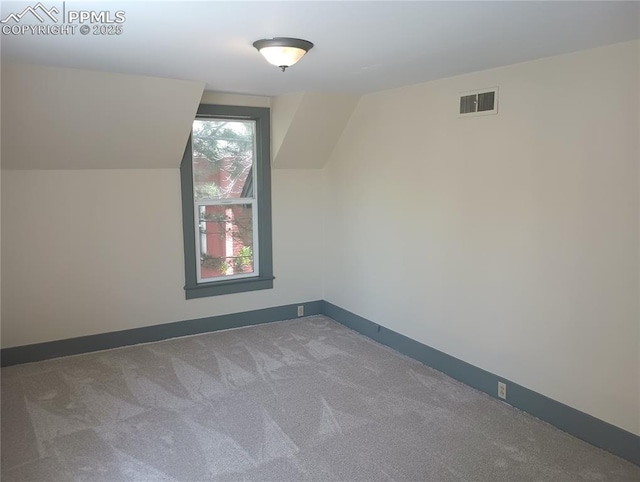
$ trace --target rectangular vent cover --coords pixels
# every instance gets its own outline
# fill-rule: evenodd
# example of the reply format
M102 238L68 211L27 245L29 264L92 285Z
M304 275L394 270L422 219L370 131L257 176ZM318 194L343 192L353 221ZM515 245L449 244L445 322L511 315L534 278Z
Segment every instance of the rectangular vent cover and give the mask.
M485 89L478 91L463 93L460 97L460 107L459 112L461 116L485 115L490 114L497 114L498 87L490 89Z

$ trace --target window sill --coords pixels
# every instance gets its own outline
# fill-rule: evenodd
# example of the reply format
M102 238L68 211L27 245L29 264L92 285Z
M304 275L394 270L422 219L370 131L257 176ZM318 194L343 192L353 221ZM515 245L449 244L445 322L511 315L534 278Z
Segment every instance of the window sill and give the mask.
M246 278L224 281L219 281L194 285L188 285L184 287L185 291L186 299L191 299L229 294L268 289L272 289L274 277L256 277L252 278Z

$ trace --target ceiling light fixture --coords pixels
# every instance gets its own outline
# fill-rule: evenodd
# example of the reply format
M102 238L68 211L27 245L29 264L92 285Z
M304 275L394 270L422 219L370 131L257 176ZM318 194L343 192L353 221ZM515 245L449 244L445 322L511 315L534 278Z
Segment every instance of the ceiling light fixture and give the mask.
M264 39L256 41L252 44L265 58L270 63L282 69L282 71L298 62L313 46L313 43L305 40L294 38L276 37L278 38Z

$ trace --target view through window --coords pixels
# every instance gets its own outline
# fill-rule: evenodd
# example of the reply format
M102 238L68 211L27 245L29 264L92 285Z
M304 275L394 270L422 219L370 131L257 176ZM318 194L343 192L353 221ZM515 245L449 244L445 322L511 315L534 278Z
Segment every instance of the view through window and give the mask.
M194 199L197 222L196 242L199 256L198 271L198 281L209 281L223 277L227 279L257 275L258 244L254 238L257 228L258 217L254 215L256 185L253 178L255 171L255 120L197 119L193 124L192 132Z

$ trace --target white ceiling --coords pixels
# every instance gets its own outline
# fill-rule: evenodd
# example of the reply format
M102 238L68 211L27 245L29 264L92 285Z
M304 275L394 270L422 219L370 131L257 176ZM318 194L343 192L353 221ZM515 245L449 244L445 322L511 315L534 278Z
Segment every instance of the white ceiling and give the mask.
M125 10L124 34L119 36L71 36L2 35L2 60L201 81L206 82L208 90L263 95L275 95L303 91L365 93L639 38L640 34L640 2L521 2L335 1L313 2L302 1L260 2L138 2L94 1L90 2L66 2L66 10ZM284 73L267 63L251 45L254 40L276 36L300 37L314 42L315 46L305 58ZM30 4L22 2L2 2L2 19ZM42 0L47 8L63 3Z

